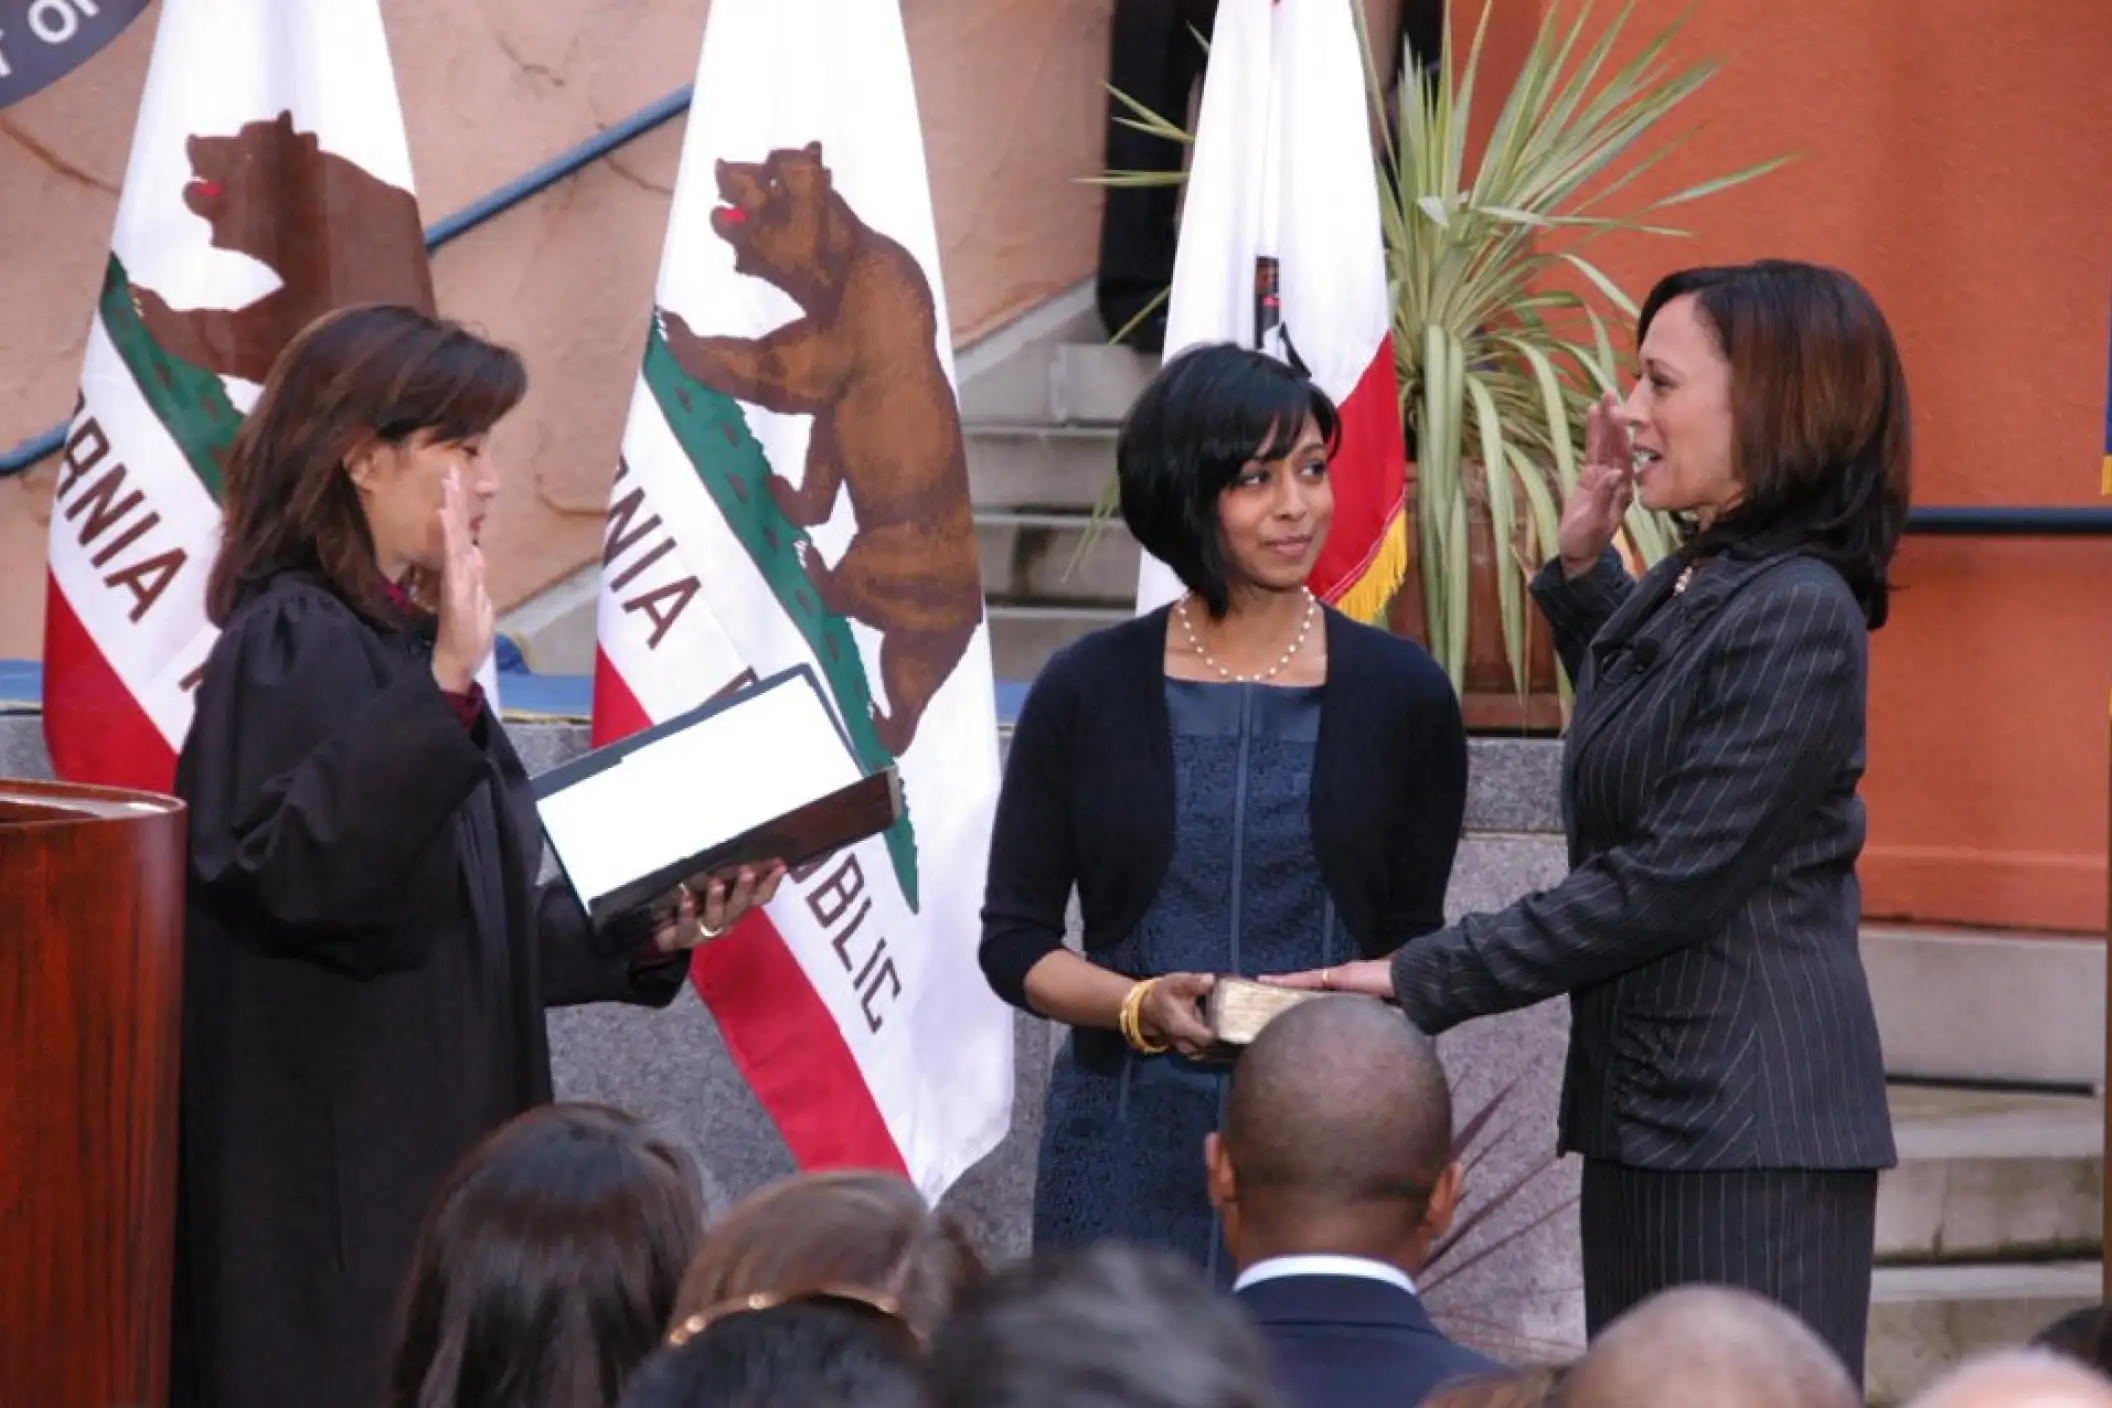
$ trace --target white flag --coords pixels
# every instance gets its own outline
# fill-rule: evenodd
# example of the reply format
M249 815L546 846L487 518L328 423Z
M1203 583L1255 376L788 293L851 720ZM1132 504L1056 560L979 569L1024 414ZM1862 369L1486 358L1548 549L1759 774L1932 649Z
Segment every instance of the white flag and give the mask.
M806 663L823 682L864 768L900 767L908 814L894 829L790 878L768 911L699 950L693 976L733 1055L802 1167L895 1167L935 1198L1007 1132L1013 1083L1011 1013L987 988L976 959L982 881L999 774L993 683L937 244L907 48L897 5L876 0L715 0L708 20L648 336L606 527L594 731L600 744L682 711L740 682ZM739 775L702 783L738 789Z
M1404 577L1408 555L1404 512L1405 456L1390 327L1390 311L1363 66L1349 0L1222 0L1216 18L1184 202L1165 341L1167 358L1199 343L1227 341L1266 352L1303 370L1342 412L1341 436L1329 466L1335 501L1333 526L1307 583L1319 597L1359 619L1376 620ZM1183 591L1169 568L1147 554L1140 565L1138 612L1152 611Z
M432 288L390 56L376 0L167 0L163 6L51 516L45 650L44 729L55 769L65 779L167 790L192 713L191 691L217 633L205 620L204 584L218 541L223 457L278 352L298 329L335 306L385 300L432 310Z

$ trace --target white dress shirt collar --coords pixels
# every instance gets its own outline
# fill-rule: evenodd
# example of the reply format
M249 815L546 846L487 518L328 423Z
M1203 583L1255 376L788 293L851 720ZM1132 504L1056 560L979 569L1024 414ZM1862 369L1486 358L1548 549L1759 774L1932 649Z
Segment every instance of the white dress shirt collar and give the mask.
M1413 1279L1399 1267L1372 1259L1336 1254L1307 1254L1266 1258L1242 1271L1234 1282L1233 1290L1237 1292L1264 1281L1293 1276L1325 1276L1361 1278L1391 1284L1413 1295L1418 1294Z

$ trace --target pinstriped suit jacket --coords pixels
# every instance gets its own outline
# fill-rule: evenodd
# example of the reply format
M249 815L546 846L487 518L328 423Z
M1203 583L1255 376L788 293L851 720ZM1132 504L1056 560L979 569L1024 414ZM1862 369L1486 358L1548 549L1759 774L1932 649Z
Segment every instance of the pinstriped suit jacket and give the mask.
M1555 888L1406 943L1392 969L1400 1006L1430 1032L1567 992L1573 1016L1559 1135L1562 1149L1645 1169L1884 1168L1895 1161L1876 1024L1857 940L1861 901L1854 866L1865 837L1864 809L1855 791L1865 762L1867 627L1846 582L1824 562L1778 547L1713 560L1676 594L1676 558L1633 582L1610 551L1593 572L1573 582L1551 563L1532 586L1579 692L1565 746L1562 801L1573 872Z

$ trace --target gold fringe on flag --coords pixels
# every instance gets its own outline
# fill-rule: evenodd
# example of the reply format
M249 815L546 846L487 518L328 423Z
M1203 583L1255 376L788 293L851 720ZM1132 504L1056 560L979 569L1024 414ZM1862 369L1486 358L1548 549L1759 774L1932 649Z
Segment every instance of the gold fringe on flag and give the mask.
M1367 624L1381 624L1393 597L1405 579L1408 563L1408 550L1405 513L1397 506L1367 564L1355 580L1339 594L1332 604L1346 616Z
M2101 477L2101 496L2112 496L2112 453L2108 453L2102 460Z

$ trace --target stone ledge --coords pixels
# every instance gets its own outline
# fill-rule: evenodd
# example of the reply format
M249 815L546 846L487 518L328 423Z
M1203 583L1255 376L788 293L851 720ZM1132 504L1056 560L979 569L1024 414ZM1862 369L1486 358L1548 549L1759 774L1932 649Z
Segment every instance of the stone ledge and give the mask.
M1865 1377L1868 1401L1876 1406L1903 1403L1948 1369L1975 1353L2022 1344L2061 1315L2096 1304L2102 1299L2101 1263L2091 1261L2038 1264L1879 1268L1874 1279Z
M1559 740L1470 739L1470 772L1466 822L1467 831L1554 834L1561 832L1558 795L1560 760ZM546 771L587 749L588 730L585 724L562 722L511 722L508 729L531 775ZM0 776L47 778L51 775L37 714L0 715ZM1000 741L1009 745L1010 721L1000 725Z
M2099 936L2039 937L2009 933L1930 929L1871 923L1862 928L1861 952L1869 975L1888 1073L1943 1080L1985 1080L2098 1088L2105 1072L2106 948Z
M1996 1262L2096 1256L2102 1248L2104 1104L2098 1098L1896 1084L1888 1091L1900 1163L1881 1176L1876 1219L1876 1248L1879 1263Z

